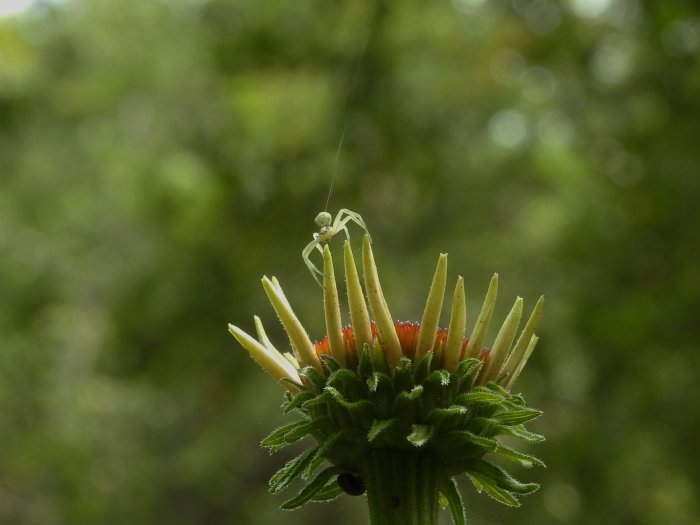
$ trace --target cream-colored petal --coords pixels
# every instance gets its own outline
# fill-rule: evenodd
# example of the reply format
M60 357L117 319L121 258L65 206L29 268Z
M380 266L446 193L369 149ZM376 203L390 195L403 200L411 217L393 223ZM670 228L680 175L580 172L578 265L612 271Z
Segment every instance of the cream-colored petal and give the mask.
M469 358L477 358L480 354L493 312L495 305L498 288L498 274L494 274L490 282L488 290L481 310L476 322L475 326L469 339L466 355Z
M522 315L523 305L522 297L518 297L500 330L491 349L488 361L481 373L479 379L480 383L485 384L498 378L501 367L510 350Z
M502 368L501 373L507 373L512 377L519 364L523 359L530 344L533 335L541 316L545 297L541 296L534 307L531 315L515 345Z
M534 334L533 334L528 345L523 357L520 362L516 367L513 373L508 377L504 386L506 389L510 390L522 371L533 351L538 341L538 337Z
M365 286L370 307L374 317L378 334L386 360L391 370L395 368L402 356L400 344L396 330L379 282L378 274L370 243L369 236L365 235L363 239L363 252L362 250Z
M460 357L464 339L466 327L466 301L463 277L459 276L457 280L453 297L451 315L448 330L447 344L443 358L443 364L444 368L451 372L455 372Z
M298 359L302 365L312 366L322 373L323 369L315 351L313 344L305 330L288 303L280 289L267 277L263 277L262 282L267 295L281 322L291 341L294 348L298 353Z
M283 379L288 379L297 383L302 383L297 371L293 369L289 363L281 361L265 347L238 327L230 324L228 326L230 332L237 340L248 352L253 359L268 373L283 386L292 392L297 392L298 390L295 386L285 381L280 381Z
M361 351L365 344L372 345L372 336L370 320L354 259L351 249L350 242L346 240L344 244L344 261L347 292L353 331L355 339L357 356L359 357Z
M342 330L341 313L331 253L327 243L324 248L324 273L323 277L324 309L326 325L326 330L330 349L333 356L342 366L345 366L345 354Z
M299 369L298 364L295 359L292 361L286 356L289 355L293 357L292 354L283 354L276 349L267 336L261 321L259 317L255 314L254 321L258 338L261 344L266 347L267 350L286 366L291 363L293 368L292 373Z
M295 370L299 370L300 368L299 364L297 360L292 353L288 352L284 352L286 353L283 353L283 357L293 366Z
M258 339L267 349L274 353L281 354L274 346L268 338L263 326L260 318L256 314L254 317L254 322Z
M418 335L415 354L415 362L419 362L422 357L429 351L433 349L436 333L438 326L445 293L447 270L447 254L440 254L422 318Z
M291 310L291 306L284 293L280 284L278 280L275 276L272 276L270 280L271 280L272 284L275 286L278 291L280 296L290 308Z

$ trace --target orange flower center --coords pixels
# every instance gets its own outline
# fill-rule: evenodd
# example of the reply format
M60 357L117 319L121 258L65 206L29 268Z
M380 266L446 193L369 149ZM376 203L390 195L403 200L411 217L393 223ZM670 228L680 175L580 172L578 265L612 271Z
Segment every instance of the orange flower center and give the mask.
M394 324L399 340L403 355L413 360L414 359L420 325L418 322L410 322L396 321ZM344 327L342 332L346 356L354 353L355 345L355 340L353 326L349 325ZM441 357L442 351L446 343L448 333L447 329L442 328L437 330L433 347L434 356ZM315 342L315 348L317 355L332 355L329 346L327 335L321 342ZM460 360L464 359L469 339L465 338L462 344ZM487 348L483 348L480 353L479 357L482 361L486 361L490 350ZM376 323L371 322L371 327L373 338L377 339Z

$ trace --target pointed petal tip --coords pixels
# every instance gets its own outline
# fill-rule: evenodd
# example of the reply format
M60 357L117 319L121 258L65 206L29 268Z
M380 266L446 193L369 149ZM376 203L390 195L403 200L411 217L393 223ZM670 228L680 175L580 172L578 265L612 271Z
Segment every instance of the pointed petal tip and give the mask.
M230 323L229 322L228 327L229 331L244 348L248 349L249 341L247 340L253 340L247 333L238 327Z
M379 338L382 342L382 349L389 365L392 369L397 365L402 355L399 339L380 284L376 265L370 243L369 236L365 235L363 242L362 257L364 274L365 288L369 304L373 314Z
M496 272L491 280L480 312L470 337L467 349L467 356L476 358L480 354L484 339L489 326L496 302L498 290L498 275Z
M247 335L245 331L238 327L230 323L228 323L228 330L232 335L238 339Z
M372 338L370 320L360 281L350 243L348 240L345 240L344 247L344 257L345 275L348 304L350 310L351 322L355 337L355 357L359 359L363 346L372 342Z
M433 347L435 340L435 334L439 323L446 286L447 268L447 254L442 253L439 257L421 321L416 345L415 358L417 363Z

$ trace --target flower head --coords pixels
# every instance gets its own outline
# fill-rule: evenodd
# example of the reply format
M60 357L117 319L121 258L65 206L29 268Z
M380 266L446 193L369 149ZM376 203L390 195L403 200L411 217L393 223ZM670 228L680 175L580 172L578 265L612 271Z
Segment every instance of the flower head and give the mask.
M517 496L534 491L538 485L521 483L483 457L494 453L528 466L543 464L538 459L503 445L495 438L505 433L534 443L544 438L525 430L522 424L540 415L539 411L526 407L523 399L510 391L537 343L535 332L544 300L540 298L516 340L524 303L518 296L490 348L483 346L493 313L498 289L498 274L493 275L480 312L471 332L466 338L466 302L463 278L458 276L454 289L448 328L439 328L447 280L447 254L440 254L421 322L394 322L381 287L368 235L363 239L362 258L364 293L349 242L344 245L344 268L351 323L343 325L332 256L327 243L324 248L323 286L326 336L314 344L296 316L276 279L262 278L264 288L290 340L290 352L281 353L269 342L259 318L255 317L257 340L231 324L228 329L257 362L287 390L285 411L298 410L306 419L276 430L262 444L274 451L311 434L319 444L289 463L271 479L271 489L278 492L298 476L307 477L326 460L332 464L284 507L293 508L313 499L330 499L339 494L346 480L373 476L366 462L380 450L429 459L441 490L453 508L453 517L460 514L461 501L454 489L453 476L466 472L477 488L504 503L516 506Z

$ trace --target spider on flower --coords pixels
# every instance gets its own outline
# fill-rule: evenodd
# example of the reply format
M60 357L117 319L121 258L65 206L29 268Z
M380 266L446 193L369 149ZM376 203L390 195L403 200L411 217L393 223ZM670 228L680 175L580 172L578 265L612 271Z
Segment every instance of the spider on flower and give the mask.
M323 250L320 244L329 242L331 238L342 230L344 231L347 239L350 239L347 223L351 221L354 222L362 228L369 234L364 221L361 216L357 213L347 209L341 209L336 215L334 220L331 214L325 211L318 214L315 219L315 223L320 227L319 231L313 234L313 240L303 249L302 254L303 260L318 284L322 286L318 276L323 276L323 272L318 269L310 259L310 255L315 248L323 255Z

